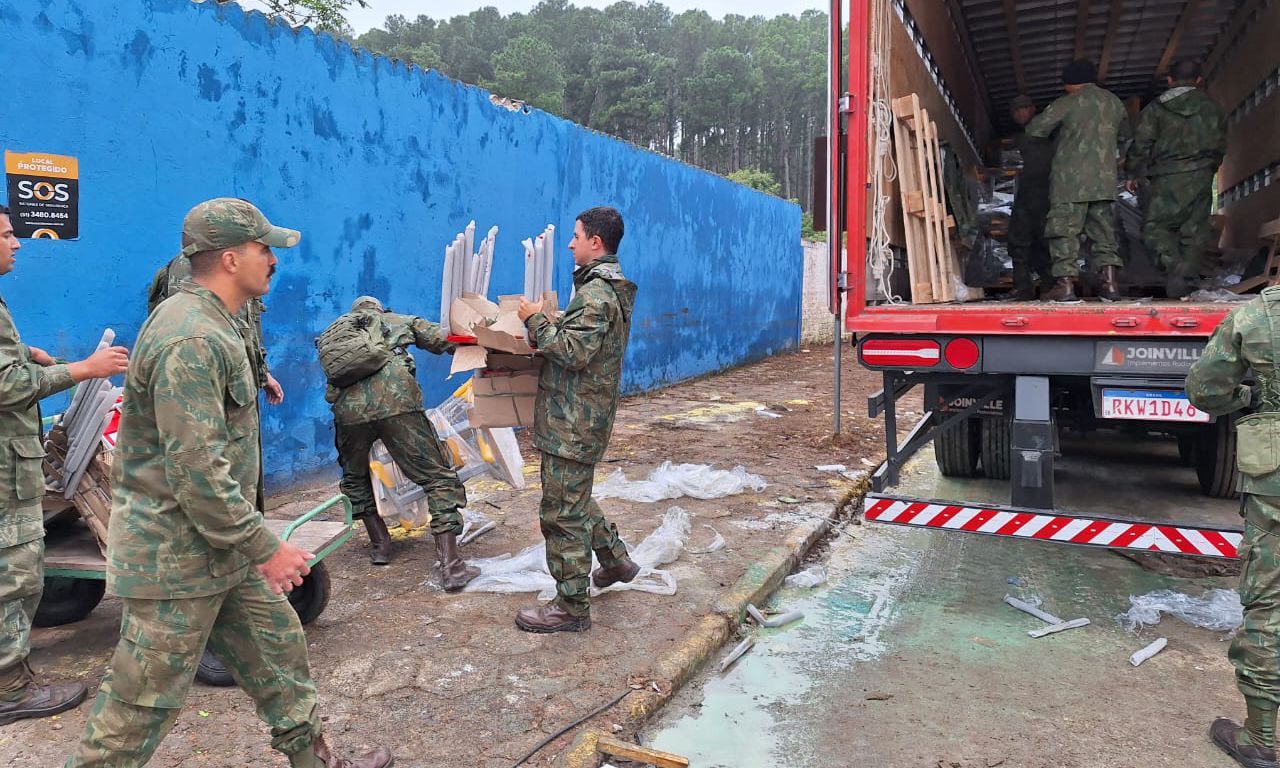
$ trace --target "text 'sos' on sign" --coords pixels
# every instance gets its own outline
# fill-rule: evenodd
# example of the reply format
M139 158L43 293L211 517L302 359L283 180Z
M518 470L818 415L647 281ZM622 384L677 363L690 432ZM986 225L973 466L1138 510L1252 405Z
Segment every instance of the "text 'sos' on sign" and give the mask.
M5 151L5 166L8 182L8 206L15 235L20 238L76 239L78 235L78 160L74 157L41 153L20 153Z

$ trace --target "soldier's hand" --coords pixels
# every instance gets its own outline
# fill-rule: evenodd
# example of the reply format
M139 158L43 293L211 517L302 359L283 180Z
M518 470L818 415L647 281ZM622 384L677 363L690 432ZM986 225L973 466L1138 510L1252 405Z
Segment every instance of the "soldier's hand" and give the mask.
M283 540L271 559L256 567L276 594L290 591L295 587L301 585L303 578L311 572L307 562L314 559L314 555L295 546Z
M267 402L272 405L278 405L282 403L284 398L284 393L282 387L279 383L272 375L268 373L265 388Z
M530 317L543 311L544 305L544 301L532 302L522 299L517 311L518 318L523 322L527 322Z
M54 359L43 349L28 345L31 360L37 364L43 366L49 366L54 364Z
M121 346L115 346L100 350L84 360L69 364L69 369L74 381L78 382L96 378L106 378L113 375L125 372L128 366L128 353L126 348Z

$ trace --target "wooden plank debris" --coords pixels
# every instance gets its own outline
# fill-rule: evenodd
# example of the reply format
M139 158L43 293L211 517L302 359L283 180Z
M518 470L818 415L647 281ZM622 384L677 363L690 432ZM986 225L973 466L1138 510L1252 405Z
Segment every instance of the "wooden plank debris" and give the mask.
M688 768L690 764L689 758L674 754L660 751L615 739L608 736L602 735L598 738L596 748L599 753L642 763L646 763L661 768Z

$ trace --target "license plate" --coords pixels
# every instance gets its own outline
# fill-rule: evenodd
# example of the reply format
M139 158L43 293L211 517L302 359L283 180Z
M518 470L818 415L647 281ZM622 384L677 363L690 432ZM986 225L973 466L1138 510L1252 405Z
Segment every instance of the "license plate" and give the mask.
M1173 391L1151 390L1130 390L1104 389L1102 395L1102 417L1110 419L1209 423L1211 419L1210 415L1194 407L1184 393Z

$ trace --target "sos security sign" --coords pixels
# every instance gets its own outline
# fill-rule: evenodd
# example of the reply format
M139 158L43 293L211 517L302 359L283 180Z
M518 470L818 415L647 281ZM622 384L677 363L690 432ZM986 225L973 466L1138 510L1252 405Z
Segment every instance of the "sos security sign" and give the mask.
M41 153L20 153L5 151L5 166L8 183L8 204L15 235L20 238L76 239L78 235L78 160L74 157Z

